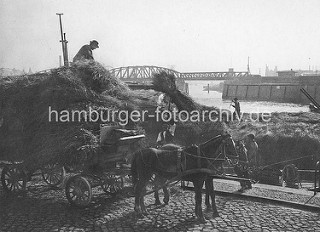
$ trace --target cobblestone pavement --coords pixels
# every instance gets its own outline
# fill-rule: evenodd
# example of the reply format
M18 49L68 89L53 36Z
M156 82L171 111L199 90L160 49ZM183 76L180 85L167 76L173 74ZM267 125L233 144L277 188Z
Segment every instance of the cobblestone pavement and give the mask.
M259 197L292 202L302 204L306 204L316 206L320 208L320 194L314 195L313 191L309 191L305 188L296 189L292 188L262 184L253 184L251 189L241 193L242 195ZM214 184L215 190L226 192L235 192L240 189L240 185L238 181L234 181L218 179L214 179Z
M153 206L153 196L147 196L146 201L150 215L144 218L136 218L133 210L134 198L124 194L120 197L111 198L99 190L95 190L92 204L87 209L79 209L71 207L65 198L63 189L51 189L40 181L37 185L29 186L27 195L23 197L4 196L3 193L0 199L0 231L115 231L119 232L134 231L138 232L143 231L214 231L320 231L320 213L306 211L254 201L245 200L234 197L223 197L217 196L216 200L220 216L213 219L211 214L206 212L207 222L203 224L196 222L194 215L194 193L189 191L184 191L177 187L171 188L172 196L168 206Z

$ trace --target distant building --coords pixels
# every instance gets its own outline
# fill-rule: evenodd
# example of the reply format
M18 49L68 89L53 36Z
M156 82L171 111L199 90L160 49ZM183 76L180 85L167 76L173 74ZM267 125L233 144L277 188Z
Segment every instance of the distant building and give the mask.
M298 72L294 71L291 69L292 70L278 71L277 73L279 77L286 78L294 77L299 75Z
M319 76L320 74L319 70L295 70L298 74L300 76Z
M268 65L266 65L265 76L278 76L277 72L278 72L277 66L275 66L274 70L270 69L269 69Z

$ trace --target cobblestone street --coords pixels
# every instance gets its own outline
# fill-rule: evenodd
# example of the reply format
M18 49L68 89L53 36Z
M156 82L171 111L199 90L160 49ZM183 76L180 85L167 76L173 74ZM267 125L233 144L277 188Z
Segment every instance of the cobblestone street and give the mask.
M172 196L168 206L156 206L152 205L154 201L152 195L146 196L146 202L150 215L144 218L136 218L133 209L134 200L133 197L125 196L114 198L110 198L101 191L95 190L93 201L89 207L85 209L72 208L66 200L63 189L51 189L41 182L37 185L29 186L27 195L23 197L1 196L0 200L1 218L0 225L1 231L123 231L121 232L130 231L211 231L320 231L320 214L261 202L245 200L234 197L225 197L217 196L216 201L220 216L214 219L210 213L206 212L207 223L201 224L196 221L194 215L194 193L189 191L184 191L177 187L173 188L172 192Z

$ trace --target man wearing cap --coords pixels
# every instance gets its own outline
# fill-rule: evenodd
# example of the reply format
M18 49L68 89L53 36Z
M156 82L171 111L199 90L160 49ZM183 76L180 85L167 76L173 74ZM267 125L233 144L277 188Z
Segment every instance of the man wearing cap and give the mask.
M92 53L93 50L100 47L97 41L95 40L92 41L91 40L89 45L85 45L81 47L81 48L78 52L73 59L73 62L81 60L94 60Z

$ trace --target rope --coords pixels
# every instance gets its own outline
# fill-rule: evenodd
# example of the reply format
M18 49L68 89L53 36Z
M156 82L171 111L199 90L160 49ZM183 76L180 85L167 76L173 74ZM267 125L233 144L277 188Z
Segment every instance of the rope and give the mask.
M306 156L294 159L288 160L283 161L271 164L261 167L263 169L267 167L273 166L274 165L288 162L302 159L310 157L313 157L315 155L309 155L311 156Z

